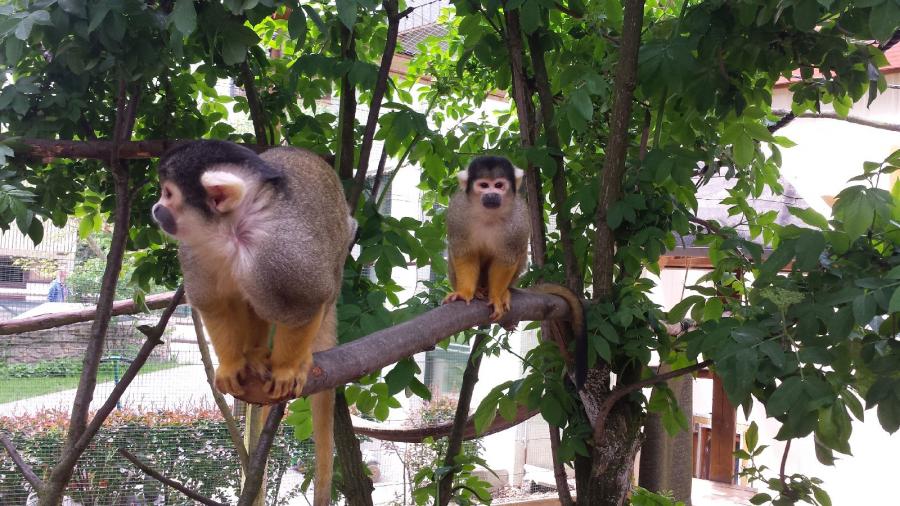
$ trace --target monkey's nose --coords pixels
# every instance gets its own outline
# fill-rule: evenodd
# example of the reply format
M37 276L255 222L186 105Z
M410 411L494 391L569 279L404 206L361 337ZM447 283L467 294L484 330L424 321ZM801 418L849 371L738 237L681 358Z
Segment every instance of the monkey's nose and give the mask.
M487 208L494 209L499 208L501 204L501 195L494 193L490 193L482 196L482 202L483 206Z

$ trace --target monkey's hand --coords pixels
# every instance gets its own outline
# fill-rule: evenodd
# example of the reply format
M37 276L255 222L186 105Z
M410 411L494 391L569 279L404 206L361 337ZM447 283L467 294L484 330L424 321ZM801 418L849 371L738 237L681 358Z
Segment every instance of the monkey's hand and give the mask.
M223 393L235 395L240 395L244 393L242 385L246 377L247 370L246 367L246 359L233 362L223 362L217 367L215 377L215 383L216 389Z
M493 310L490 316L492 321L499 321L510 308L511 292L507 289L502 292L498 295L489 299L489 305Z
M474 294L466 294L459 291L453 291L444 298L442 304L445 304L456 301L461 300L465 302L468 305L474 297Z
M271 399L281 399L291 397L299 397L305 385L309 368L309 364L303 364L298 367L287 367L273 368L271 375L271 379L267 381L265 387Z

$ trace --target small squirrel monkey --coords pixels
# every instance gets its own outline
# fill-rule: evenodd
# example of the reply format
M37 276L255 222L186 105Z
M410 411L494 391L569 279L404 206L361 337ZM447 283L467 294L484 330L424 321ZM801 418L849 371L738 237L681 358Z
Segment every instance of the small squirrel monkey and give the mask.
M473 298L486 298L492 308L491 319L498 322L510 308L510 288L526 266L531 229L526 201L517 195L524 173L506 158L497 156L480 156L471 161L467 169L458 174L459 188L450 200L446 218L447 224L449 266L449 280L454 290L444 299L444 303L461 300L468 304ZM527 290L561 296L570 306L572 327L576 340L575 373L577 387L583 386L587 367L586 333L582 303L575 294L563 286L551 284L539 284ZM564 343L559 344L564 355L569 356Z
M218 141L195 141L171 149L159 162L161 197L152 210L153 218L164 231L179 241L179 255L188 301L199 311L219 360L215 381L217 390L239 396L244 393L244 384L251 375L265 379L265 387L272 402L301 395L312 361L312 353L333 347L336 341L336 302L341 286L342 270L355 225L343 196L342 186L332 168L311 151L284 147L271 149L260 155L233 143ZM310 396L316 452L314 506L327 506L331 495L334 393L333 389ZM270 330L274 325L273 346L269 352Z

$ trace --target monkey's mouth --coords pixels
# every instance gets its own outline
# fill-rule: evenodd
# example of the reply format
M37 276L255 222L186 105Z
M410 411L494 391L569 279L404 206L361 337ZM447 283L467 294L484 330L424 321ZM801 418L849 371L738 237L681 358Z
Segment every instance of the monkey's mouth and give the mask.
M495 209L500 207L501 203L501 196L497 194L488 194L482 196L482 205L487 208L491 209Z

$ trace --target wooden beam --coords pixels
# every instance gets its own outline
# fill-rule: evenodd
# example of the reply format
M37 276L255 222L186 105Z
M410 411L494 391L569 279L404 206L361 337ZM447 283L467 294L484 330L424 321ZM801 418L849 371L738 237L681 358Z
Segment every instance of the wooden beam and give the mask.
M709 480L732 484L734 469L734 447L736 424L736 411L727 398L722 381L718 376L713 376L713 399L711 429L711 439Z

